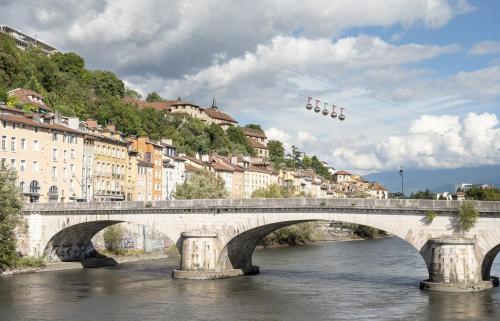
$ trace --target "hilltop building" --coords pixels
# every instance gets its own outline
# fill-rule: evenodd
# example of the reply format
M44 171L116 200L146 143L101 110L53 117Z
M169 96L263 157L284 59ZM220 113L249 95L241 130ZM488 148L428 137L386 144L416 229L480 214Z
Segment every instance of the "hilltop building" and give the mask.
M257 156L263 158L267 159L269 156L269 151L267 145L267 137L263 131L256 129L246 127L242 127L242 129L250 143L251 146L254 150Z
M58 49L52 46L45 42L40 40L35 37L32 37L20 31L8 26L4 25L0 25L0 33L3 33L13 38L16 43L16 47L22 50L26 50L31 47L36 47L40 49L44 53L47 55L51 55L58 51Z

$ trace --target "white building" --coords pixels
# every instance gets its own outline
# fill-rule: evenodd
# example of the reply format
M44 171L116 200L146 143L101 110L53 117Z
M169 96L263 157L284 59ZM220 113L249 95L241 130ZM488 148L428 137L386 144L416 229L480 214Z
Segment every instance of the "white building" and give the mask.
M164 146L163 153L163 164L162 187L162 200L168 200L173 199L175 194L176 188L179 185L184 183L186 179L185 166L185 159L176 155L176 148L172 146L171 140L163 140L162 145Z

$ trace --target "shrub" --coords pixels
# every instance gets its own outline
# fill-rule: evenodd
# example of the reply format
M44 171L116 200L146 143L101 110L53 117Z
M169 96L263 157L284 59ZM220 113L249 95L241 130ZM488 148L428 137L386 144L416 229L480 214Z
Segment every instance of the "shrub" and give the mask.
M15 267L18 268L27 267L38 268L42 268L46 266L45 261L43 257L17 257L15 263Z
M463 235L472 229L477 221L479 217L479 212L475 208L474 203L470 201L465 201L460 205L458 214L454 224L455 230L459 235Z
M422 221L427 225L430 225L437 216L437 213L433 211L427 211L425 216Z
M123 228L119 225L115 225L110 227L105 231L105 232L103 236L104 238L105 248L110 252L118 255L123 253L124 252L123 243L123 239L124 233Z

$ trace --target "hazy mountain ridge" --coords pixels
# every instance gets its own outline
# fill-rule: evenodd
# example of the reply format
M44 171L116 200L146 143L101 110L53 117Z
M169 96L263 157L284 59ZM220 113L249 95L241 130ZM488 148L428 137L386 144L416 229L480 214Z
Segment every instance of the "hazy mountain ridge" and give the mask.
M428 188L433 192L442 192L446 191L450 192L454 191L456 184L467 183L479 184L477 183L493 184L500 187L500 165L491 165L493 166L469 167L450 169L409 169L404 171L404 186L405 194ZM378 181L391 192L399 192L401 189L401 178L397 170L388 172L373 173L363 176L370 181Z

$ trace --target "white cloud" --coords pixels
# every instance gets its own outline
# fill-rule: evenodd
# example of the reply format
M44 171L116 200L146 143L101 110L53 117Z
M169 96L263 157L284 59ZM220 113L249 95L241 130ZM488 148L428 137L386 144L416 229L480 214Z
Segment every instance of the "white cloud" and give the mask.
M425 115L413 121L407 133L396 135L392 135L378 142L373 140L361 141L348 147L338 147L331 153L337 167L345 167L355 169L381 170L395 168L400 165L407 167L430 168L452 168L475 165L494 164L500 162L500 132L499 121L496 115L488 113L477 114L469 113L465 118L461 119L459 117L446 115L440 116Z
M486 55L499 54L500 52L500 41L483 41L478 43L477 43L469 50L469 54L474 55L482 55L480 56Z

